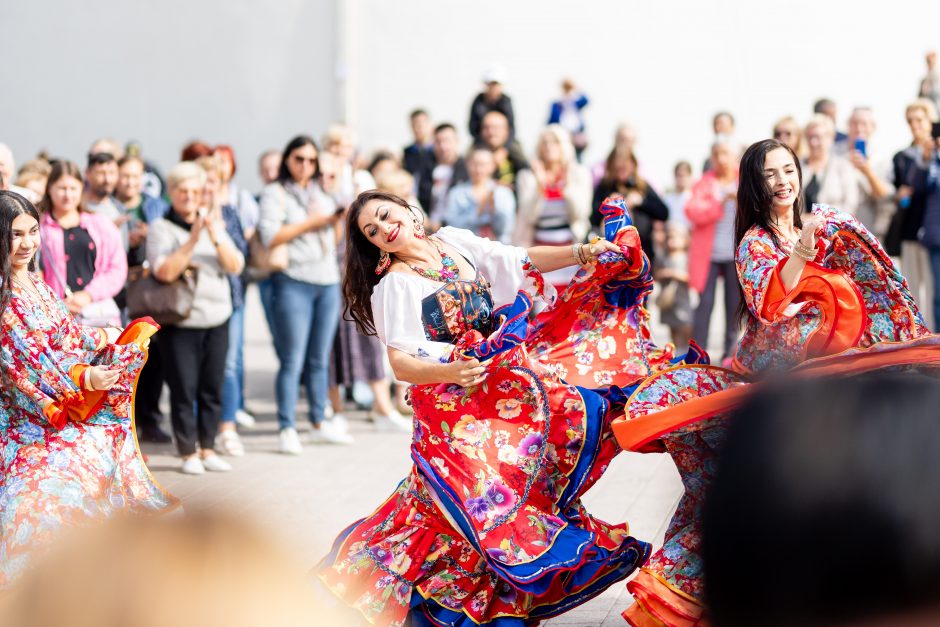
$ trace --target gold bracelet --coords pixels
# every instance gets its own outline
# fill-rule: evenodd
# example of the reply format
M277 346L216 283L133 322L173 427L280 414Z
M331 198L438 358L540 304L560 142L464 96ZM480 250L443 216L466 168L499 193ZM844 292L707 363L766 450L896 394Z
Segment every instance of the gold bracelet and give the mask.
M810 248L798 240L793 247L793 253L798 257L806 261L811 261L815 259L817 252L817 248Z

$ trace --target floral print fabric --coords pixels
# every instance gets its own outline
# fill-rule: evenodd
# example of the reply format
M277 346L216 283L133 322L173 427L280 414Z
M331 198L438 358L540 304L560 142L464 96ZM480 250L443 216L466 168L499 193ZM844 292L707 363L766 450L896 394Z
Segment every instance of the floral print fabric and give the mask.
M907 347L918 348L931 339L904 280L876 240L855 218L826 206L816 205L813 210L825 220L817 259L809 265L820 281L847 281L852 288L861 323L856 346L831 357L815 355L808 350L816 333L831 329L841 303L816 300L795 288L784 296L791 301L781 310L770 300L781 296L776 272L790 254L789 246L776 247L768 231L755 227L748 231L737 250L738 273L749 315L746 330L734 359L737 372L706 365L681 366L660 372L638 386L628 401L624 420L637 420L668 409L676 413L676 428L659 439L657 448L671 453L686 489L667 531L664 546L653 555L642 576L627 585L638 602L623 614L631 625L697 625L704 614L701 555L700 508L713 477L724 438L727 411L700 415L674 411L685 403L746 384L752 376L779 369L808 370L818 363L829 371L848 370L858 355L879 354L895 367ZM936 348L936 341L926 343Z
M885 341L906 341L927 333L927 328L908 289L906 281L898 271L873 235L853 217L825 205L814 205L815 212L826 220L816 262L823 269L835 271L847 278L858 291L864 314L863 332L856 345L866 346ZM736 363L743 370L756 373L774 369L784 369L818 355L806 354L805 349L811 337L833 313L825 310L817 301L796 299L782 315L769 319L766 314L766 299L774 273L791 253L789 244L781 241L781 248L775 247L768 231L752 226L738 248L736 260L739 278L748 310L746 329L738 348Z
M35 551L47 545L63 527L82 524L122 509L138 513L163 511L176 505L175 499L156 485L140 456L132 428L132 394L147 354L135 345L106 345L103 331L78 326L65 307L38 277L33 277L42 299L14 288L12 300L2 318L2 340L0 344L0 364L12 385L0 391L0 587L8 586L27 567ZM102 404L82 422L66 421L61 429L52 425L42 410L42 403L51 402L53 407L66 407L82 400L82 393L71 377L72 367L84 365L111 365L123 371L116 385L107 393Z
M415 412L412 454L416 469L376 512L344 531L319 569L320 580L374 624L401 626L412 612L434 625L529 625L574 607L628 576L647 559L650 546L631 537L627 523L611 524L592 517L578 498L597 481L619 449L609 427L620 408L603 395L609 387L596 386L589 366L582 375L596 390L576 386L562 378L552 357L556 348L577 360L570 343L589 346L601 363L611 358L627 362L642 319L627 315L646 294L635 284L649 269L632 226L619 232L622 255L609 254L584 268L556 305L529 322L532 303L543 284L541 276L524 260L527 287L514 302L498 307L493 314L499 328L488 336L470 329L457 339L454 360L469 354L494 357L487 380L470 390L451 384L411 386L411 398ZM627 385L648 374L648 365L636 354L639 362L612 376L612 384ZM601 302L586 319L576 314L594 294Z

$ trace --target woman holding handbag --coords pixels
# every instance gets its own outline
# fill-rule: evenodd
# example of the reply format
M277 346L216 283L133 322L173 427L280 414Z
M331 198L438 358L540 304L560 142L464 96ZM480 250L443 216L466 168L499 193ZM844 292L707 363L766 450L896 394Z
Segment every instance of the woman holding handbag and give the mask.
M227 275L240 273L244 266L244 257L232 241L220 216L202 211L206 182L206 171L194 162L183 162L174 167L166 177L172 207L165 217L150 226L147 242L147 258L156 280L165 283L174 283L191 267L198 268L198 273L189 314L179 322L165 325L161 333L161 349L164 359L166 381L170 388L171 420L179 454L183 457L182 472L189 474L203 474L205 470L226 471L232 467L214 453L213 448L221 416L224 369L228 345L228 321L232 314L232 293Z
M127 276L127 261L120 233L110 220L102 216L85 211L82 201L83 179L78 166L69 161L55 161L47 182L45 194L40 204L42 242L41 257L44 279L55 295L64 300L70 312L82 324L93 326L115 326L121 323L120 311L113 298L123 289Z
M340 299L335 227L343 215L330 196L324 193L316 179L319 171L317 145L311 137L299 136L291 140L284 149L278 179L264 188L260 199L261 215L258 230L262 243L270 249L287 244L288 264L285 270L272 274L274 326L278 329L273 340L280 364L276 382L276 391L281 453L297 455L303 451L295 424L295 412L302 375L306 386L313 440L319 442L348 443L352 441L342 423L324 421L329 382L329 358L339 321Z

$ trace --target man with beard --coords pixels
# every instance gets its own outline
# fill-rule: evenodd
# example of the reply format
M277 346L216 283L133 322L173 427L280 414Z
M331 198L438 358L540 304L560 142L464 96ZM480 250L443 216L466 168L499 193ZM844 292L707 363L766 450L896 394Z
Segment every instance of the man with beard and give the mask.
M90 212L100 214L113 221L120 231L125 250L129 247L129 222L131 215L125 206L114 195L118 183L119 171L117 160L114 154L107 152L89 153L85 174L85 181L86 185L83 198L86 209Z

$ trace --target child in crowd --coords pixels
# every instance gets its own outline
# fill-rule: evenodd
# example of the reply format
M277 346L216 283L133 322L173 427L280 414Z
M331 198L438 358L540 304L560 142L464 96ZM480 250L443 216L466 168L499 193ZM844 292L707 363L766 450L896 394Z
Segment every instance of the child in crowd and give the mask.
M659 263L654 275L659 284L660 289L655 302L659 309L662 323L670 328L671 338L676 347L677 354L684 352L688 346L692 330L692 310L688 279L688 253L689 239L687 230L683 226L669 222L665 226L665 254L659 257Z

